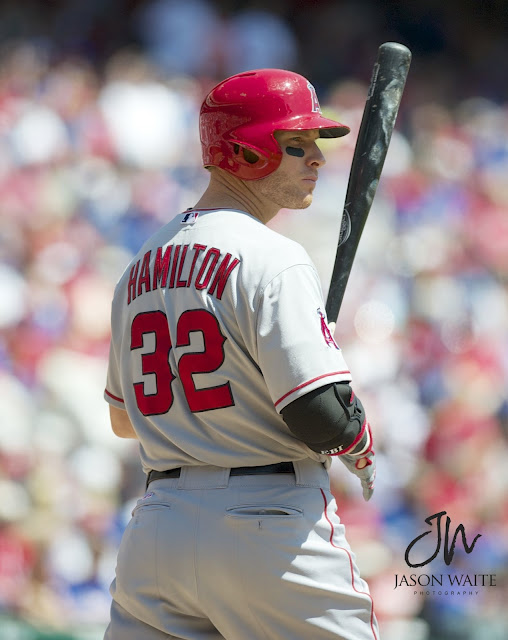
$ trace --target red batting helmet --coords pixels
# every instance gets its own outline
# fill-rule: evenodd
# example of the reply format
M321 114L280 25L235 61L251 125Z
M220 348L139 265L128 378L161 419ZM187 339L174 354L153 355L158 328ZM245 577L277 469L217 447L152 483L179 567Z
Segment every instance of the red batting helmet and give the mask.
M203 102L200 113L200 134L204 166L217 166L244 180L252 180L264 178L277 169L282 159L282 151L274 136L276 130L300 130L319 129L320 137L331 138L346 135L351 130L347 126L323 117L321 111L315 89L307 79L296 73L278 69L261 69L241 73L226 79L213 88ZM242 147L253 152L258 156L258 160L252 163L243 156Z

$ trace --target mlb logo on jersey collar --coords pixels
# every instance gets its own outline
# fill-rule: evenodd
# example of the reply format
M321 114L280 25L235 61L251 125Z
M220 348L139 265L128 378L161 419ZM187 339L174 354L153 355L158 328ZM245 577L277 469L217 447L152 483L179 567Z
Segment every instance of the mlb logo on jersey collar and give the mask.
M199 215L199 212L195 211L191 211L187 213L186 213L181 221L181 224L191 224L195 223Z

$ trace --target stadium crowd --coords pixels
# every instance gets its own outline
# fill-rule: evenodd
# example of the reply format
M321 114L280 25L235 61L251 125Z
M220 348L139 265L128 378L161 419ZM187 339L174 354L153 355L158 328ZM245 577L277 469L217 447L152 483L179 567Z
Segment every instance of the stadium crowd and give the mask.
M242 69L266 66L289 67L314 77L296 27L283 16L288 3L275 3L272 13L251 2L225 20L225 5L202 0L160 0L127 4L138 44L104 52L99 66L96 47L87 56L86 43L97 43L97 2L55 3L53 22L63 29L58 47L51 38L7 38L5 19L0 30L0 579L0 636L7 638L101 638L109 613L109 592L120 536L144 484L135 442L116 439L110 429L103 394L109 344L109 316L113 288L124 267L145 238L175 214L193 205L208 179L201 167L197 122L201 99L217 79ZM501 640L508 636L508 467L504 462L508 445L508 106L497 84L499 69L476 65L478 83L459 96L446 83L451 68L444 66L435 71L436 92L426 63L415 59L376 199L358 252L335 335L344 352L374 429L379 461L375 497L366 505L354 478L333 464L332 477L340 514L364 575L369 579L384 640ZM299 212L282 211L270 226L304 244L317 266L326 295L347 180L373 60L364 55L362 64L325 69L317 80L324 110L352 127L352 134L339 141L322 141L326 158L311 209ZM447 567L439 557L420 571L429 574L495 575L496 586L450 592L425 586L396 586L396 576L418 573L404 562L408 543L429 528L424 519L443 511L451 518L451 534L463 523L469 544L477 532L482 535L472 553L466 555L459 535L453 564ZM336 10L355 24L347 41L388 40L372 18L374 3L325 3L316 25ZM7 2L0 14L15 24L23 3ZM418 53L431 46L428 35L414 43ZM75 33L85 33L77 49L68 46ZM494 38L489 48L493 58L501 39Z

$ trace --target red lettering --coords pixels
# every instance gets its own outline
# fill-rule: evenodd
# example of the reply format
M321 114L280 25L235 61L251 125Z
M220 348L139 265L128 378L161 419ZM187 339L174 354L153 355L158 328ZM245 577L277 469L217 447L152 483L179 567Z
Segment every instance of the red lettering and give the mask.
M169 286L169 288L174 288L175 282L176 271L180 252L181 246L182 245L176 245L174 254L173 259L171 275Z
M179 265L177 279L176 283L176 287L184 287L188 284L185 280L181 280L181 276L185 260L186 255L188 248L189 245L184 245L182 250L182 254Z
M231 253L227 253L220 262L221 254L219 249L215 247L208 249L206 245L195 243L192 248L194 252L187 278L182 277L189 245L171 245L157 247L153 268L153 278L150 269L151 251L147 251L141 260L131 266L128 283L128 304L138 296L160 287L181 288L190 287L200 254L206 252L197 273L194 283L197 290L208 289L209 294L221 299L230 276L241 261L237 258L233 258Z
M193 412L198 412L233 406L234 402L229 381L217 386L197 389L194 380L194 375L215 372L222 366L225 358L224 344L227 340L222 334L218 320L214 315L203 309L187 310L180 316L177 326L177 347L190 345L190 335L194 332L200 332L203 337L204 350L200 352L186 352L180 357L178 367L180 379L185 392L189 408Z
M216 287L217 287L217 292L216 297L220 300L224 291L228 278L240 261L236 258L229 264L231 258L231 254L227 253L217 270L208 293L213 294Z
M198 257L199 257L200 252L206 250L206 245L203 245L195 243L193 247L193 249L195 252L191 266L187 282L187 287L189 287L191 283L192 277Z
M137 261L137 263L131 267L128 284L128 304L130 304L132 300L136 298L136 287L140 261Z
M216 316L203 309L186 310L178 320L176 328L177 347L186 347L191 345L191 334L197 332L202 335L203 351L186 351L180 358L178 364L178 374L190 411L197 412L212 410L234 406L234 401L229 380L215 386L202 386L212 382L206 375L219 371L225 360L224 344L226 340ZM169 355L172 348L172 342L166 315L161 311L152 311L139 314L133 319L131 327L131 351L134 358L140 358L141 380L132 383L137 405L142 414L146 416L163 414L170 411L174 400L172 383L175 378L169 362ZM155 348L154 352L138 351L144 347L146 334L155 334ZM193 379L196 375L200 383L198 389ZM145 384L151 383L151 388L145 389Z
M212 275L220 256L220 250L212 247L208 251L204 259L200 269L196 278L195 285L196 289L201 290L207 288L210 282ZM204 279L201 283L201 281L204 275ZM209 266L208 263L212 260Z
M145 292L151 291L150 280L150 261L151 251L148 251L144 256L140 276L138 282L137 292L138 296L142 295L142 285L145 285Z
M166 286L172 249L174 245L169 245L166 249L162 257L162 247L158 247L154 264L153 283L152 287L155 291L159 286L164 287Z
M173 403L172 382L175 378L168 361L169 353L172 346L166 315L161 311L139 313L134 319L131 326L131 352L144 347L144 336L150 333L155 334L155 351L141 354L142 372L143 376L149 376L154 375L156 391L151 394L145 393L144 381L133 383L137 406L145 416L165 414L169 411Z

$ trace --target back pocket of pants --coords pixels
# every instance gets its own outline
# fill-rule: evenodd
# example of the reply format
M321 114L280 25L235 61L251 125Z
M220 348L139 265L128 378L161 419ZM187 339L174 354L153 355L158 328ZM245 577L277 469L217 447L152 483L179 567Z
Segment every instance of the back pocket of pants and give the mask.
M257 505L247 504L233 506L226 509L226 516L232 518L240 518L247 519L252 518L256 519L263 518L299 518L303 516L303 510L295 507L283 505L265 505L267 504Z

